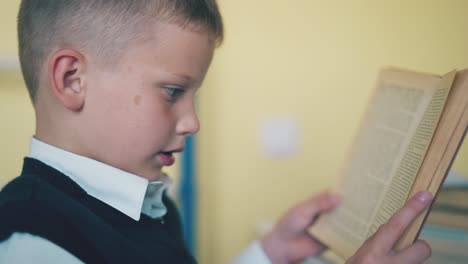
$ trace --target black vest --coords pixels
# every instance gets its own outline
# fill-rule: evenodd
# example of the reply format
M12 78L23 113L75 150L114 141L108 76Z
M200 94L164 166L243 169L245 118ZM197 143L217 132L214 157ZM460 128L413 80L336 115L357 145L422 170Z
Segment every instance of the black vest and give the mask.
M0 243L6 240L15 232L29 233L46 239L63 248L86 263L196 263L194 259L186 249L182 237L180 220L174 203L165 195L163 199L168 211L163 220L156 220L142 214L140 220L136 221L124 214L88 194L67 176L35 159L25 158L22 174L8 184L0 193Z

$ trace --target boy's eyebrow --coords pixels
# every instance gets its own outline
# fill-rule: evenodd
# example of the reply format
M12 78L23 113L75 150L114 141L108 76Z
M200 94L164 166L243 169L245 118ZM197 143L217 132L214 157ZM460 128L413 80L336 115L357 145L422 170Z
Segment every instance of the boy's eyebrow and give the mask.
M174 73L169 73L172 75L176 77L177 78L182 79L186 82L189 83L193 83L195 82L195 78L192 77L192 76L184 74Z

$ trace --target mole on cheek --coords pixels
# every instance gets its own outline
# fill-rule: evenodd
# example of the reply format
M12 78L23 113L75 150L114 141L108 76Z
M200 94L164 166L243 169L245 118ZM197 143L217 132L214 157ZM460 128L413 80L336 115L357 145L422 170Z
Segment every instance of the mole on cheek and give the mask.
M135 105L138 105L136 106L140 105L142 98L140 95L138 95L134 97L134 101Z

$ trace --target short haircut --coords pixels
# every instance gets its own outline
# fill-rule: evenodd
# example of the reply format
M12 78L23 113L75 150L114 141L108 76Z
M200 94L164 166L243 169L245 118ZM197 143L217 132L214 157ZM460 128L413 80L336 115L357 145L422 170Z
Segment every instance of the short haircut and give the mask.
M213 35L214 40L219 44L223 41L223 24L216 0L22 0L18 17L19 54L22 73L31 99L34 104L39 84L39 79L42 66L50 53L57 49L68 48L74 48L87 51L97 56L100 63L107 65L116 63L127 46L135 41L147 39L144 31L156 23L161 22L176 23L184 27L189 26L196 30L204 30Z

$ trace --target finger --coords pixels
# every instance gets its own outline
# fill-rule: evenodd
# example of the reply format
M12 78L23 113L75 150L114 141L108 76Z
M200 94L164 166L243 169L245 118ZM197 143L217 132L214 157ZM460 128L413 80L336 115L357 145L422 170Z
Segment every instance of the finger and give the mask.
M288 244L288 248L291 256L295 256L293 260L292 258L292 263L301 263L298 261L305 259L305 258L314 256L318 255L326 249L324 245L318 242L314 239L308 236L303 236L291 242Z
M324 244L316 238L310 234L308 233L306 234L309 240L312 241L312 242L316 247L319 251L318 252L327 250L328 248L328 246Z
M319 213L328 211L334 208L339 204L340 200L338 195L327 192L325 192L317 195L306 201L303 205L305 207L309 209L308 211L311 218Z
M326 193L321 193L308 200L304 201L295 207L288 211L278 223L277 226L278 230L286 237L301 235L305 233L307 228L314 222L316 218L318 213L323 212L329 210L337 206L339 200L337 196L332 194Z
M419 192L408 201L404 207L403 207L393 215L387 223L381 226L373 238L374 242L373 241L374 245L378 245L382 252L388 252L392 249L394 245L402 235L405 230L409 225L430 203L432 197L430 193L426 192Z
M427 242L420 240L416 241L413 245L402 251L398 254L395 257L395 263L422 263L426 260L431 256L431 249Z

